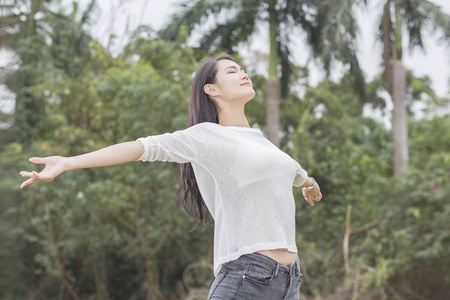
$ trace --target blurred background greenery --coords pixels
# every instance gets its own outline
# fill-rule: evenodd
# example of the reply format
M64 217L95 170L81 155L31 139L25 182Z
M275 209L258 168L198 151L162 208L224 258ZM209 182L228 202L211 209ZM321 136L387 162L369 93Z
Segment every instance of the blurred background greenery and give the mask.
M385 0L380 12L379 43L384 72L369 81L363 76L356 52L357 23L353 12L356 5L366 5L367 1L186 1L161 31L143 25L127 36L127 42L117 54L92 37L90 29L96 14L97 0L81 8L78 2L34 0L5 0L1 2L0 33L1 47L12 53L11 59L0 73L1 93L12 95L14 109L6 109L3 102L0 117L1 206L0 217L0 299L152 299L205 299L212 280L212 228L190 232L194 222L179 207L179 165L167 163L134 163L106 168L79 170L62 175L50 184L39 183L23 190L17 189L22 180L18 171L34 168L27 160L31 156L76 155L115 143L186 128L190 87L195 70L205 59L223 53L231 53L250 73L257 95L246 107L248 118L320 182L324 200L313 208L304 203L300 189L293 189L297 205L297 239L303 274L302 299L446 299L450 293L450 183L450 98L435 95L429 78L417 76L402 66L403 40L409 39L408 47L423 47L422 36L435 31L437 41L448 45L450 40L450 17L430 2L422 0ZM313 57L322 64L326 76L316 86L309 85L309 69L292 61L292 28L303 31ZM255 53L254 61L263 60L269 70L261 73L255 66L247 65L238 53L238 46L247 42L261 24L269 25L270 51L266 58ZM335 62L344 66L342 75L335 81L329 75ZM391 100L399 113L395 119L386 107ZM187 42L194 33L202 37L194 47Z

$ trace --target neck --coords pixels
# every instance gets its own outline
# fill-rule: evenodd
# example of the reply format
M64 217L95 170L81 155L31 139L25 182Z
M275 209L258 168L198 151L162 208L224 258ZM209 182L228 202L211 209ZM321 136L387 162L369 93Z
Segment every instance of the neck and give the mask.
M245 116L244 110L244 106L234 106L232 107L227 107L224 109L220 109L218 113L219 123L220 125L225 126L232 126L247 127L251 128Z

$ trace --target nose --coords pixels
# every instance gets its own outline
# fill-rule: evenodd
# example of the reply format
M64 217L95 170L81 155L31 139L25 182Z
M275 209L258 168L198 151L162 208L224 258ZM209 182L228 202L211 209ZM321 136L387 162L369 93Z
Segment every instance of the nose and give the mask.
M249 77L247 73L243 72L241 75L242 80L246 80L245 79L249 80Z

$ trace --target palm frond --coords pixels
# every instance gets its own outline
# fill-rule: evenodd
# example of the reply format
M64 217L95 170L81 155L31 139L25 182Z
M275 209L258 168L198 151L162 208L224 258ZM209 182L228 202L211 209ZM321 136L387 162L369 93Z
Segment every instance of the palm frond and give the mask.
M200 47L207 52L211 53L220 49L227 50L228 53L233 53L233 47L243 42L248 41L250 36L254 33L257 28L258 17L260 14L259 12L260 6L253 3L246 2L239 8L237 8L234 16L230 19L226 20L222 23L217 25L204 35L200 41Z
M46 13L46 21L48 24L52 24L51 29L47 33L51 41L49 48L52 59L52 63L57 67L75 73L80 72L86 62L89 61L91 53L89 45L92 39L91 35L84 29L80 23L68 16L57 12L48 11ZM71 67L66 66L71 65Z
M331 70L331 65L333 61L341 61L345 64L349 64L351 77L354 79L356 89L363 98L364 94L364 75L359 64L356 53L356 37L358 33L358 27L355 17L354 8L360 2L356 0L339 1L338 6L323 3L318 6L319 13L317 17L318 21L317 25L320 31L320 35L319 42L315 44L313 48L316 56L320 59L328 75Z
M318 16L319 14L319 10L317 7L317 2L312 2L308 0L287 0L284 8L280 15L280 17L288 26L293 27L298 27L302 29L306 36L306 40L307 44L311 47L313 54L319 53L320 35L320 29Z
M425 30L433 35L442 32L442 34L439 38L439 42L443 42L450 46L450 16L444 13L440 7L426 0L406 0L401 2L401 7L403 11L409 38L409 50L412 51L415 47L424 48L423 41L423 34Z
M93 15L98 8L98 6L96 0L91 0L88 5L84 12L83 12L82 16L80 20L80 24L83 25L85 24L90 25L91 20Z
M344 56L342 60L348 64L350 68L350 75L353 80L355 90L359 95L363 100L366 94L365 87L366 86L364 73L361 68L359 64L359 60L357 59L356 50L352 47L347 46L344 51L342 56Z
M216 16L225 11L233 9L236 5L236 1L228 0L197 0L195 1L187 0L179 5L180 13L173 14L166 28L159 32L160 37L167 40L175 40L179 30L184 25L187 29L189 34L194 30L195 26L204 23L212 16Z

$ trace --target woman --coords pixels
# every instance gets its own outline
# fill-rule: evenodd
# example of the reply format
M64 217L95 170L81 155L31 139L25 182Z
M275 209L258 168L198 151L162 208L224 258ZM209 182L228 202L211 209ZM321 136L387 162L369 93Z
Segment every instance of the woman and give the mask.
M30 179L22 183L21 188L40 180L49 181L66 171L78 169L114 165L138 160L145 161L168 161L181 163L181 180L184 196L182 200L184 209L196 218L196 224L207 223L210 215L214 220L214 273L216 277L207 299L299 299L300 277L300 265L295 242L295 204L292 192L292 185L302 187L305 200L312 206L322 198L319 186L301 167L298 163L267 140L259 129L250 127L244 113L244 105L255 96L251 81L243 69L229 56L222 56L208 62L198 69L193 83L191 94L189 127L184 130L144 138L103 148L97 151L73 157L62 157L30 158L31 163L46 164L41 173L23 171L19 174Z

